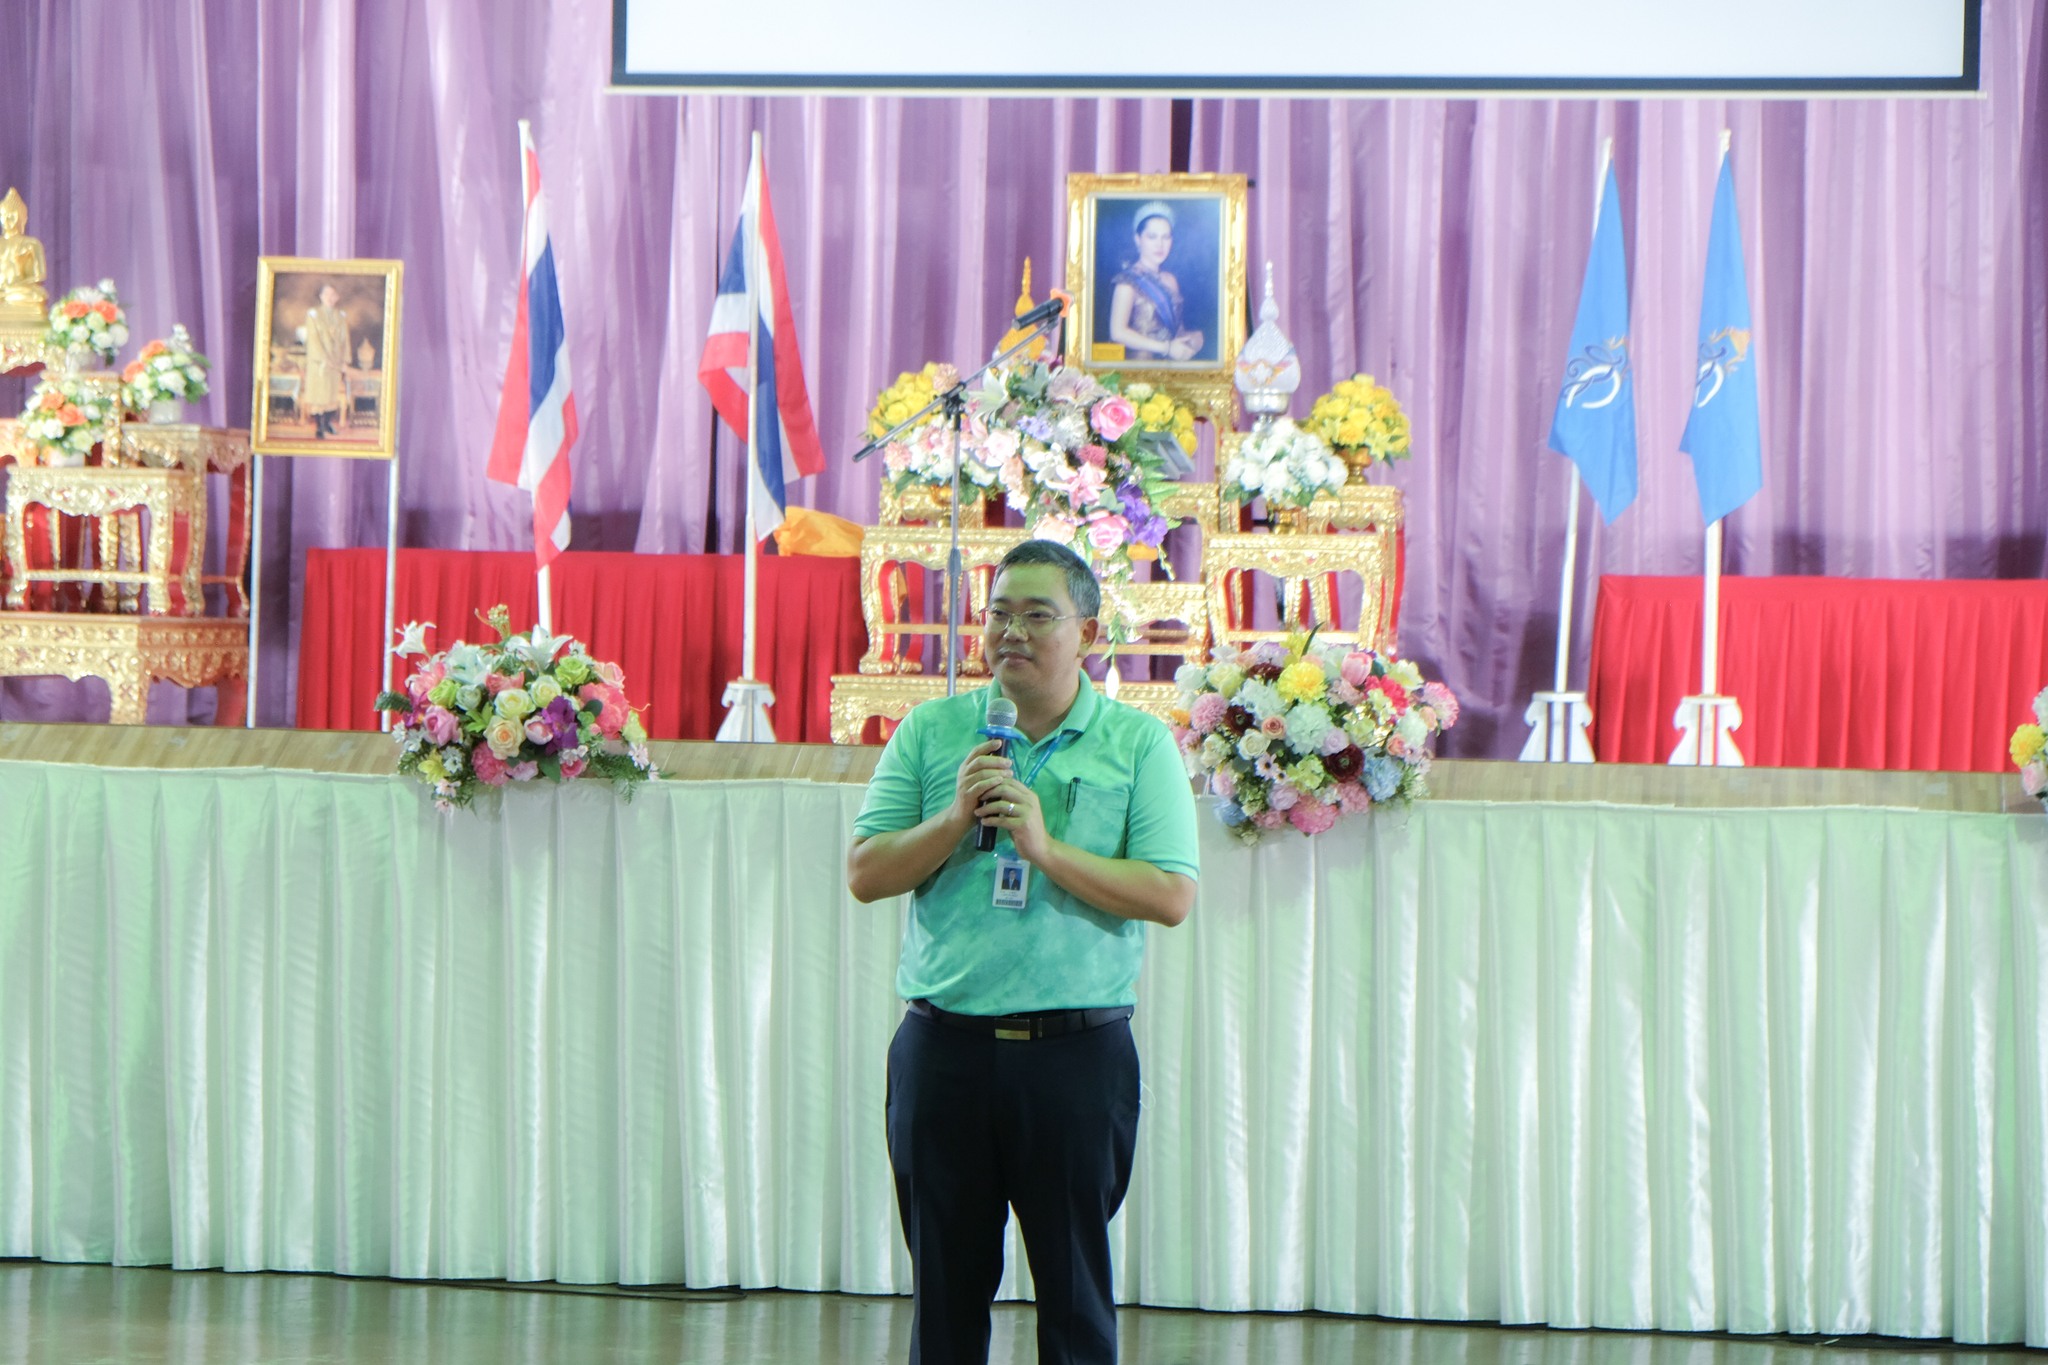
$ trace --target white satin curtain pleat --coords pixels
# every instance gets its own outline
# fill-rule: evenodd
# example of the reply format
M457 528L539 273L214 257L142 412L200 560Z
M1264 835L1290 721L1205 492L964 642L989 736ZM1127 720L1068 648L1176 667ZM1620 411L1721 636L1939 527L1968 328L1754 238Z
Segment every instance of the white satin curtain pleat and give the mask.
M1152 1304L1641 1328L1882 1334L2048 1344L2048 830L2038 818L1873 810L1716 811L1447 801L1247 852L1206 821L1202 899L1187 928L1152 934L1137 1017L1146 1104L1132 1196L1114 1231L1123 1298ZM144 773L0 762L0 1256L374 1274L903 1292L909 1286L880 1121L900 907L855 905L844 895L840 854L860 789L807 783L662 784L623 804L599 789L520 794L449 818L397 781L270 772Z

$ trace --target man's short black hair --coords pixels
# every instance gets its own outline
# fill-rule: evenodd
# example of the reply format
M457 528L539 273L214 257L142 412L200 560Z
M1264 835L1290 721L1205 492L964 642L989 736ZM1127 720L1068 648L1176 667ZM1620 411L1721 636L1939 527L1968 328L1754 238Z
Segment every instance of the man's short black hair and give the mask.
M998 564L995 576L999 578L1005 570L1021 565L1052 565L1063 572L1069 594L1079 614L1085 619L1100 616L1101 594L1098 580L1087 562L1073 550L1056 542L1042 539L1028 539L1011 549Z

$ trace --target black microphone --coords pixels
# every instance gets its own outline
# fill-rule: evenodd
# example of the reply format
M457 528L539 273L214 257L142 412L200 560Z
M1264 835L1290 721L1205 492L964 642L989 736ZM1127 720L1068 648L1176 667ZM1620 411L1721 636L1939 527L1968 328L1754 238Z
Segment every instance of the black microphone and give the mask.
M986 729L1014 729L1019 715L1014 701L1005 697L996 697L989 702ZM993 851L1000 832L996 826L985 822L978 825L976 837L976 850L982 852ZM990 736L997 739L1000 746L996 753L1007 757L1009 742L1004 736Z
M1065 312L1066 300L1056 294L1027 312L1013 318L1013 328L1018 330L1034 328Z

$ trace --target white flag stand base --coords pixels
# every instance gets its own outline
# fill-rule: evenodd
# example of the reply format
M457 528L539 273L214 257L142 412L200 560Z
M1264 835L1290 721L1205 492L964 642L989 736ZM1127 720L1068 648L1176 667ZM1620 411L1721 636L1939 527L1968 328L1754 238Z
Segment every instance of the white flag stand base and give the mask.
M1531 726L1531 732L1519 757L1521 762L1553 762L1592 763L1596 760L1587 732L1593 715L1583 692L1535 692L1525 714L1525 722Z
M730 681L722 699L728 710L715 739L720 742L745 742L774 743L776 738L766 710L774 703L774 696L767 684L747 677Z
M1746 764L1730 733L1740 726L1743 718L1739 703L1734 697L1717 695L1694 695L1683 698L1674 717L1674 725L1680 730L1680 740L1667 762L1673 766L1700 766L1741 767Z

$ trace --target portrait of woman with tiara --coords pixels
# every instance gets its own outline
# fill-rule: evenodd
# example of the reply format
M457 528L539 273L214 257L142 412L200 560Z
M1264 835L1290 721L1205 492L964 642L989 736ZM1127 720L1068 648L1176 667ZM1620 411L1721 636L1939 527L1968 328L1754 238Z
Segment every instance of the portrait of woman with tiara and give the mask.
M1113 278L1107 339L1124 347L1129 360L1185 361L1201 358L1206 333L1188 326L1180 283L1164 266L1172 252L1176 213L1174 206L1163 199L1142 203L1131 216L1133 252Z

